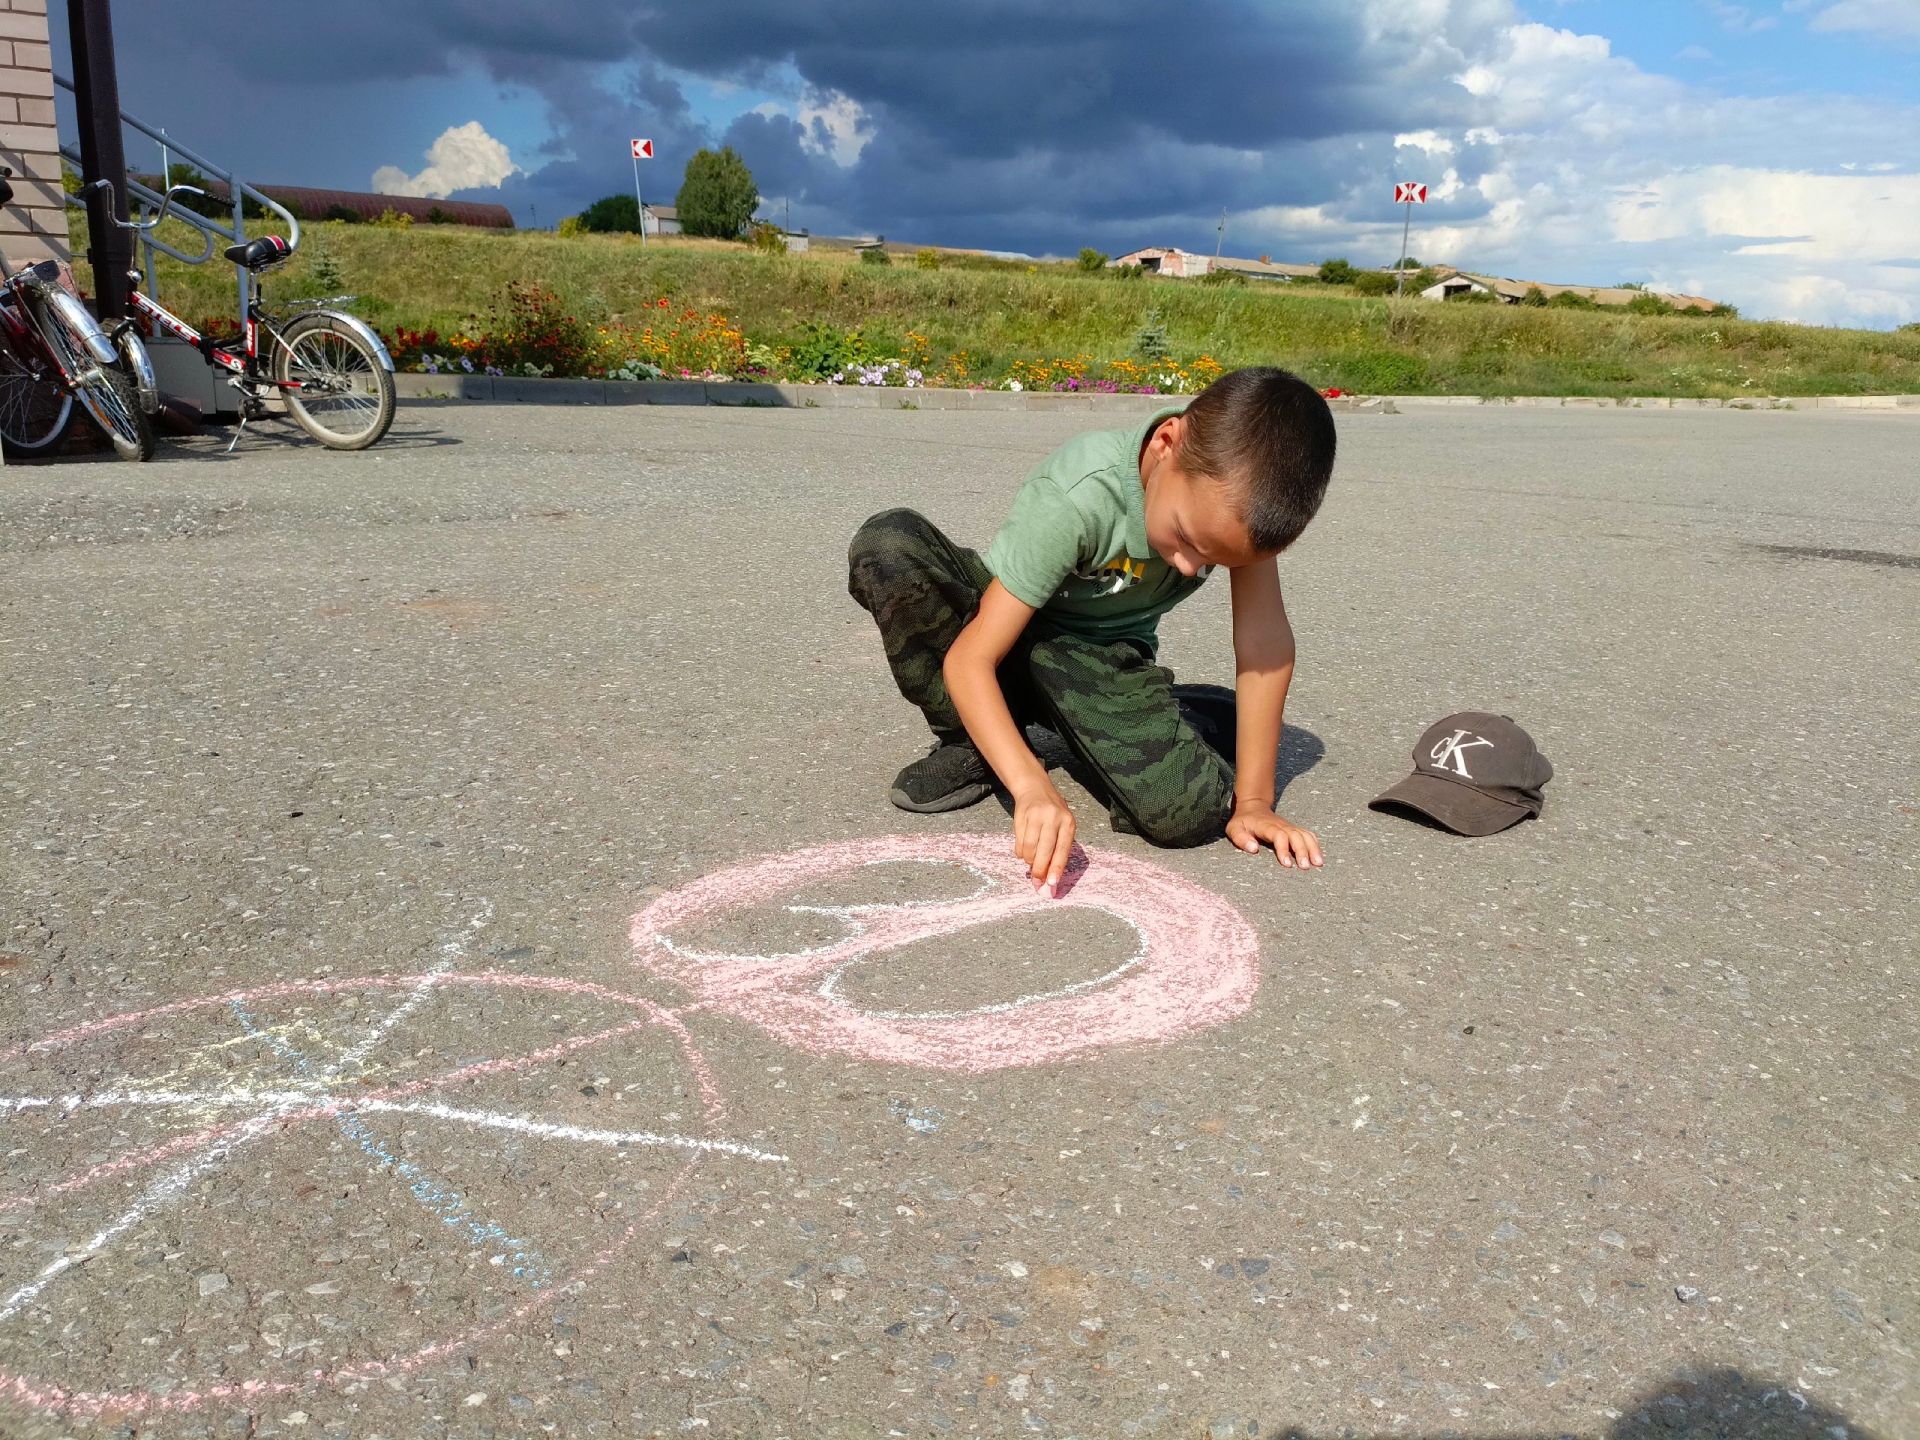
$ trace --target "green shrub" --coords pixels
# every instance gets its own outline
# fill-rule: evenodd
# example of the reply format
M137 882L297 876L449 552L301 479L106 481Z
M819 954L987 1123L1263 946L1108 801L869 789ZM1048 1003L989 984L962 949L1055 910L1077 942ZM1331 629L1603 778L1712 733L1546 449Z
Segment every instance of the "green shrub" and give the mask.
M408 229L414 225L414 218L410 213L400 212L389 207L370 223L380 228L397 229Z
M935 270L941 267L941 257L938 251L930 248L923 248L915 252L915 267L922 270Z
M757 252L769 255L783 255L787 253L787 246L783 235L779 227L769 222L761 221L754 224L749 231L748 238L750 246Z
M1132 348L1134 352L1149 362L1163 361L1169 357L1171 348L1164 321L1159 311L1155 309L1149 312L1142 327L1135 335Z
M363 217L359 211L345 205L336 203L330 206L321 217L322 220L351 224L362 223Z
M1595 301L1586 295L1570 290L1563 290L1552 296L1547 302L1550 308L1593 310L1599 308Z
M1418 356L1392 351L1376 351L1337 357L1333 363L1336 382L1341 388L1364 394L1402 394L1419 393L1429 386L1426 363Z
M1106 266L1109 259L1107 254L1091 247L1085 247L1080 250L1078 257L1078 268L1084 272L1098 272Z
M1628 302L1625 308L1630 312L1637 315L1670 315L1674 313L1674 307L1662 297L1655 293L1643 291Z
M1544 308L1548 302L1547 297L1542 289L1537 285L1530 285L1519 303L1528 307Z
M1105 273L1112 278L1125 281L1143 280L1148 273L1146 267L1137 263L1128 263L1107 268Z
M1384 272L1368 270L1353 273L1351 282L1356 292L1363 296L1374 297L1383 296L1391 293L1396 289L1397 277Z
M1439 283L1440 279L1438 271L1431 267L1424 267L1408 278L1406 289L1411 294L1417 294Z
M887 266L891 264L891 258L886 250L880 247L867 248L860 252L861 263L867 265Z
M430 209L426 218L428 223L435 224L442 224L451 223L453 217L440 206L436 204Z
M574 215L561 218L557 228L557 234L563 237L571 237L589 233L581 215Z
M1447 296L1448 303L1457 304L1471 304L1490 305L1499 303L1498 298L1492 292L1484 291L1467 290L1452 293Z
M1201 278L1201 283L1211 285L1245 285L1248 281L1244 274L1230 270L1211 270Z
M872 358L872 348L859 327L845 330L824 323L809 321L803 324L801 338L789 348L791 372L798 380L826 380Z
M1324 284L1353 284L1356 271L1346 258L1331 258L1322 262L1318 271L1318 279Z
M595 233L638 233L642 227L638 201L633 195L618 193L602 197L591 203L578 217L582 229Z

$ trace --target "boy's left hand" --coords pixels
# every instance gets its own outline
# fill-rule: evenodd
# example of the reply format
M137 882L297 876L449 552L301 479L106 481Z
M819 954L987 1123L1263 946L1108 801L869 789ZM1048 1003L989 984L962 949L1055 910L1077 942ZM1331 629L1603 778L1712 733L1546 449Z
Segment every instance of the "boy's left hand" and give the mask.
M1280 865L1290 868L1322 868L1324 864L1319 839L1315 834L1277 815L1271 807L1243 803L1237 805L1226 827L1227 836L1237 849L1256 854L1263 843L1272 846Z

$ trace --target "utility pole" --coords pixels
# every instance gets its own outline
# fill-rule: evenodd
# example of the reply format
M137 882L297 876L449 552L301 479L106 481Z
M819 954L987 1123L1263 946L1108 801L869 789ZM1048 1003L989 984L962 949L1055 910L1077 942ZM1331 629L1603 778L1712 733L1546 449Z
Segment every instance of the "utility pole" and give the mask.
M1217 227L1216 252L1214 257L1216 261L1220 258L1224 232L1224 226L1226 222L1228 211L1223 207L1219 223Z
M639 149L637 145L633 147L633 165L637 212L637 221L640 233L641 246L644 251L646 243L645 212L642 198L638 165Z

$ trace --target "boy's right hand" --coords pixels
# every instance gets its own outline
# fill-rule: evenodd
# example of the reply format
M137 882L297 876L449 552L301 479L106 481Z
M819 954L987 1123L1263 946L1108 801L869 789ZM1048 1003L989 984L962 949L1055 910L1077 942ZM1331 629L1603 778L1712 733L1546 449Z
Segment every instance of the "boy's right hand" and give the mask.
M1075 832L1075 819L1067 803L1045 774L1037 782L1014 793L1014 826L1017 856L1028 865L1030 878L1050 899L1056 894L1067 867Z

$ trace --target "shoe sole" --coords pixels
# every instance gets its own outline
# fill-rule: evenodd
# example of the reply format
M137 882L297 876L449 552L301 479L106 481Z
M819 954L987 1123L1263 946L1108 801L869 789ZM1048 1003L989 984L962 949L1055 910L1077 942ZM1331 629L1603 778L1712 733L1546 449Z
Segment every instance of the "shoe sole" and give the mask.
M930 802L915 802L901 788L892 788L889 798L894 806L905 811L922 814L942 813L967 807L977 803L992 793L992 785L984 783L976 783L961 787Z

